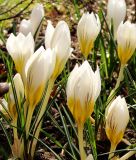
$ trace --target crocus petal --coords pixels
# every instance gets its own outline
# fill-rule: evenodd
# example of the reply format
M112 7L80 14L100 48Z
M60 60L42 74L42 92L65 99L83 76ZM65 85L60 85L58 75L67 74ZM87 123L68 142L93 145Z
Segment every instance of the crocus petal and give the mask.
M53 26L51 21L46 21L48 22L47 27L45 31L45 43L46 49L49 48L51 48L51 42L52 38L55 28Z
M32 11L31 16L30 14L30 19L32 26L32 34L34 35L40 24L44 16L44 9L42 4L37 4L37 5Z
M30 20L27 20L23 19L20 24L19 31L20 32L26 36L29 34L30 31L32 34L32 25Z

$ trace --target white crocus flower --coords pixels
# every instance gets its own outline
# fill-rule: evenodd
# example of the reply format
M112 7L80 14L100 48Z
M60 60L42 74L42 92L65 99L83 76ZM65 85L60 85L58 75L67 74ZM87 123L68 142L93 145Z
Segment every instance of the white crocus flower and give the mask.
M79 22L77 28L77 34L80 47L81 51L85 58L87 58L92 49L94 45L94 41L95 41L100 31L101 27L99 18L97 14L94 15L93 11L90 15L89 13L84 13Z
M117 29L119 25L122 21L124 21L126 14L126 4L125 0L108 0L107 11L107 17L110 25L111 21L113 21L114 32L114 36L116 40L116 35Z
M67 100L68 106L75 119L78 124L84 124L87 118L90 116L94 109L94 104L100 93L101 87L101 82L99 70L98 66L97 69L94 73L91 67L87 61L85 61L79 68L77 64L71 73L68 79L66 93L67 91Z
M34 40L30 32L27 36L25 36L21 33L20 33L16 36L13 35L15 34L11 34L9 38L7 40L6 47L13 60L15 64L16 71L20 73L23 78L24 76L24 68L28 59L29 59L34 52Z
M118 55L121 62L121 64L125 65L131 57L133 54L136 48L136 24L131 23L128 21L127 20L124 24L123 21L119 26L117 31L117 35L118 51Z
M43 47L40 47L31 57L28 61L26 65L25 71L26 75L26 89L25 89L27 101L29 102L30 106L34 106L39 102L41 98L46 85L54 70L56 58L55 53L50 49L45 50Z
M66 22L62 21L59 21L55 29L53 29L53 27L49 21L47 28L45 32L46 33L45 38L45 45L47 48L50 47L53 49L56 54L56 63L54 72L52 76L55 79L62 71L72 51L71 46L71 41L69 28ZM48 36L50 37L47 37Z
M129 121L129 112L127 106L127 104L124 98L121 98L119 95L111 104L108 109L106 115L106 133L111 143L111 146L115 149L117 145L121 140L124 134L124 132Z
M33 36L34 36L37 30L40 30L37 28L40 28L40 23L41 23L44 16L44 9L42 4L37 4L35 8L34 7L31 13L30 18L31 19L27 20L23 19L21 22L19 29L19 32L24 33L22 34L27 35L30 31Z
M15 88L15 90L17 98L17 100L20 107L21 104L22 99L23 101L24 95L24 88L23 83L21 77L19 73L18 73L14 76L13 81ZM16 107L17 103L16 105L15 97L12 86L10 85L12 84L10 84L8 96L8 107L9 113L13 119L16 118L17 114Z

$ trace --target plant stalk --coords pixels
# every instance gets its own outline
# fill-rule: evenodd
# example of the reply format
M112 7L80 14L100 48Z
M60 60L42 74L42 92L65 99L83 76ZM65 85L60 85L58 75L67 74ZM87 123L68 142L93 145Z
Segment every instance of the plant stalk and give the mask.
M113 156L114 158L114 153L113 152L115 151L116 147L116 145L112 143L111 142L111 146L109 155L108 159L111 160L112 160Z
M124 74L123 74L125 66L126 65L122 64L121 65L118 78L116 84L114 88L111 92L108 98L109 99L114 93L119 86L121 81L124 79Z
M46 109L47 104L49 100L50 96L54 83L55 80L54 79L50 79L49 82L46 94L41 108L37 121L35 125L34 133L35 131L34 136L36 138L33 139L31 151L31 155L33 158L35 150L37 142L37 140L39 136L40 131L42 123L41 117L42 118L44 113Z
M27 117L26 120L26 136L28 139L30 126L32 118L32 117L34 110L34 106L29 106L28 111Z
M78 124L78 134L79 148L81 160L86 160L86 155L84 149L83 145L84 147L83 142L83 131L84 125L79 123Z

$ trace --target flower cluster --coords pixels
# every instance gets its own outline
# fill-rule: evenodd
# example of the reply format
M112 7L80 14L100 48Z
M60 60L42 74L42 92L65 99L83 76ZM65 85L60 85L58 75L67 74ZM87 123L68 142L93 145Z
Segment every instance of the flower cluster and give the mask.
M42 45L37 49L35 49L36 37L38 36L44 16L44 9L42 4L38 4L32 11L29 21L24 19L20 22L19 32L16 37L12 32L7 40L6 45L7 50L13 61L17 72L9 85L9 90L7 100L3 99L0 108L1 111L6 118L11 120L11 123L13 127L13 131L14 139L12 147L12 152L13 156L23 159L25 154L26 155L30 154L30 157L33 158L42 123L42 118L46 109L54 83L63 70L73 50L71 47L71 37L69 27L65 21L59 21L55 28L50 20L47 21L47 27L45 30L44 45ZM80 66L78 63L71 72L68 78L66 87L67 105L77 124L79 145L81 160L90 160L94 158L91 154L87 157L83 148L83 131L85 122L89 118L94 120L91 116L94 110L96 103L101 91L101 79L99 66L96 67L96 71L93 70L88 60L89 54L93 52L95 41L101 31L101 22L99 16L93 13L84 13L78 23L77 28L77 36L81 52L85 58ZM123 76L123 70L136 49L136 25L128 21L124 22L126 11L126 4L124 0L109 0L107 8L107 19L108 17L109 29L113 24L114 32L114 39L117 46L118 55L121 65L121 70L115 87L111 93L113 93L118 88ZM129 113L126 101L118 95L116 99L115 96L106 107L105 120L105 129L107 136L111 143L111 153L115 150L117 146L122 139L129 120ZM33 126L33 119L32 119L34 112L38 107L39 111ZM19 131L18 127L22 126L23 132ZM109 158L113 158L113 153L109 154ZM30 138L31 132L35 138ZM25 140L23 139L24 131L25 129ZM122 115L122 119L120 122L120 115ZM25 146L24 140L28 144ZM32 139L32 142L28 141Z

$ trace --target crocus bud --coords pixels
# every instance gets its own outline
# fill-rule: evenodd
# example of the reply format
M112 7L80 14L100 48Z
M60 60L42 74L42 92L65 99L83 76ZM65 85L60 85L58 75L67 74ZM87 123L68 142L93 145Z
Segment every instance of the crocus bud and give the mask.
M93 11L91 14L87 13L84 13L79 22L77 28L77 34L80 47L81 51L85 58L87 58L92 49L94 45L94 42L98 35L100 31L100 29L101 27L99 18L97 14L94 15Z
M136 48L136 24L133 24L128 21L127 20L124 24L123 21L119 26L117 31L117 35L118 51L118 56L121 62L121 64L125 65L131 57L133 54Z
M71 54L72 51L71 46L71 41L69 28L66 22L62 21L60 21L57 25L54 31L53 27L50 22L48 24L45 37L46 37L45 41L45 45L47 48L50 47L53 49L56 54L56 61L55 68L54 72L52 76L54 79L61 73L68 59ZM50 37L47 38L47 37L50 33Z
M67 102L69 109L73 115L74 118L78 124L84 124L87 118L90 116L94 109L94 104L100 93L101 87L101 83L99 70L98 66L97 69L94 73L91 67L87 61L85 61L79 68L77 64L71 73L68 79L66 93L67 91Z
M17 98L17 99L19 106L20 106L22 99L23 101L24 95L24 88L23 83L21 77L19 73L18 73L14 76L13 81L15 88L15 90ZM10 84L8 96L8 109L10 114L13 119L17 116L16 105L17 105L15 99L15 97L11 84Z
M23 19L20 24L19 32L20 32L26 36L29 34L30 31L32 34L32 25L30 20Z
M31 13L30 18L31 19L27 20L23 19L21 22L19 29L19 33L20 32L25 35L28 35L30 31L33 36L34 36L36 32L40 27L40 25L44 16L44 9L42 4L37 4L35 8L34 7Z
M122 21L124 21L126 14L126 4L125 0L108 0L107 13L107 17L110 25L111 21L113 21L114 32L114 36L116 40L116 35L117 29L119 25Z
M55 66L55 62L56 58L55 53L50 49L45 50L43 47L41 47L31 56L26 65L25 71L26 75L26 90L25 88L26 96L27 100L30 105L31 106L35 106L40 100L42 96L44 90L50 77L52 74Z
M16 36L13 35L15 34L11 34L9 38L7 40L6 47L13 60L15 64L15 67L18 73L19 72L23 77L24 72L24 68L26 64L27 61L34 52L34 40L30 32L26 37L21 33L20 33Z
M42 4L37 4L36 6L32 11L31 16L30 14L30 19L32 26L32 34L34 35L36 32L38 28L39 27L42 20L44 16L44 9Z
M107 136L111 143L111 145L116 147L117 145L121 140L124 134L124 132L129 121L129 113L125 99L120 97L119 95L111 104L108 109L106 115L106 132Z

